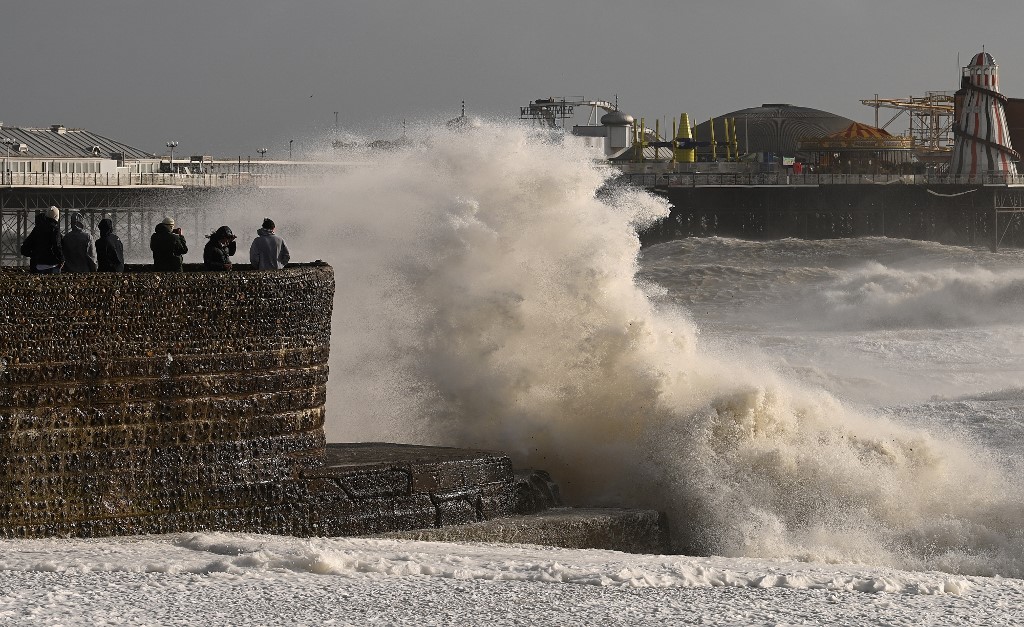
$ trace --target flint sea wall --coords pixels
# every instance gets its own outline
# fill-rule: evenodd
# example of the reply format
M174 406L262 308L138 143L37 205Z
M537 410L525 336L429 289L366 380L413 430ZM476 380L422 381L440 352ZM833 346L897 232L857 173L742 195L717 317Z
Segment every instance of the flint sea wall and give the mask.
M304 469L323 464L325 404L334 273L328 265L307 265L278 272L186 273L131 272L41 276L10 268L0 270L0 535L29 537L55 535L85 536L204 529L303 529L301 477Z
M155 272L142 265L123 273L33 275L20 268L0 268L0 537L83 537L213 530L319 536L379 534L459 526L467 539L656 551L667 548L664 517L656 512L606 510L589 516L562 508L557 487L543 471L514 470L508 457L500 452L381 443L326 444L324 430L334 276L331 266L319 262L259 273L241 265L231 272L205 272L188 264L184 273ZM472 524L508 520L488 527Z

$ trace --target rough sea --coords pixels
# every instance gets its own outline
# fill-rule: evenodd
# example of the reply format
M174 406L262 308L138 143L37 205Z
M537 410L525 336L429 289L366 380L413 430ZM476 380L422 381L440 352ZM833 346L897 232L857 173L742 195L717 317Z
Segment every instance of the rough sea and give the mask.
M271 215L297 259L324 259L335 267L337 281L327 430L329 442L379 440L492 448L507 451L516 466L546 468L571 504L652 507L668 512L676 554L656 557L514 545L452 544L353 538L300 539L242 534L206 533L91 540L0 541L0 622L11 624L498 624L709 624L713 625L1014 624L1024 623L1024 446L1024 252L980 250L893 239L743 241L718 238L686 239L640 249L635 230L668 212L663 201L640 190L600 191L610 174L582 145L512 125L484 122L466 133L427 132L400 151L359 155L367 164L303 190L241 197L221 210L237 234Z

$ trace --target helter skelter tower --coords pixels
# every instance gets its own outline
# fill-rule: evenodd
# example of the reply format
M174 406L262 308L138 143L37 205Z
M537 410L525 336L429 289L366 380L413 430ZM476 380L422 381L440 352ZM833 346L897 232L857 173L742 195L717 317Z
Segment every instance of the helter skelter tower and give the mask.
M983 51L974 56L969 65L963 68L961 88L957 93L958 109L954 126L955 140L950 174L961 176L972 176L988 174L1017 174L1015 162L1020 160L1020 155L1012 148L1004 108L1006 97L999 92L998 67L991 55Z

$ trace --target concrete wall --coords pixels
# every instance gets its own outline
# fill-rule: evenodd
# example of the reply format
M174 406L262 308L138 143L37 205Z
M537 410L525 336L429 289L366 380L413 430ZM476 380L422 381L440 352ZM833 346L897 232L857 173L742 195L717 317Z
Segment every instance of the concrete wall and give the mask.
M10 268L0 269L0 536L100 535L210 529L303 532L304 470L324 463L324 411L334 281L331 267L313 264L275 272L187 273L138 273L41 276Z

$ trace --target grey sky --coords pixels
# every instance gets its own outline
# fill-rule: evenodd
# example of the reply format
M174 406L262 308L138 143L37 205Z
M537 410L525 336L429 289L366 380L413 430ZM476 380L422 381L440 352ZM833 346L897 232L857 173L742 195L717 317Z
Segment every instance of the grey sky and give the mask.
M88 0L10 0L0 13L0 120L11 126L43 126L55 123L88 129L149 151L163 153L166 140L179 140L182 154L253 155L260 146L269 148L268 158L287 156L288 139L296 139L296 155L334 125L335 110L342 130L369 131L390 138L400 133L400 121L455 117L464 98L470 113L518 116L518 107L538 98L557 95L619 100L621 108L638 117L657 118L688 112L694 121L766 102L789 102L872 122L874 111L858 102L871 96L898 97L957 89L957 53L963 63L984 45L999 63L1003 93L1024 98L1024 5L1018 0L978 2L939 0L710 0L703 2L656 0L290 0Z

